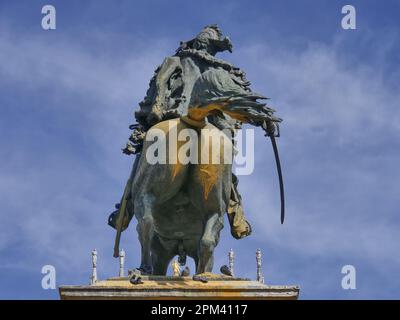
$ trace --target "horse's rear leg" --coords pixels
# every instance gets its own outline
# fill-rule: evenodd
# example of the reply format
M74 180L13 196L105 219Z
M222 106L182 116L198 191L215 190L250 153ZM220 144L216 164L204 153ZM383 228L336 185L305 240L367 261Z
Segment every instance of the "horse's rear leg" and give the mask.
M175 251L174 250L176 246L176 240L163 240L155 233L152 242L151 247L152 253L152 257L153 275L166 275L169 263L175 255Z
M214 250L219 241L220 230L221 231L223 227L223 215L216 213L209 217L206 223L203 235L200 241L198 251L198 261L196 273L211 272L213 267L214 258L213 256Z
M154 223L153 219L154 201L154 197L150 194L146 194L148 195L143 196L141 200L137 202L138 206L137 212L138 214L138 221L137 230L141 247L141 262L140 269L144 272L150 274L152 273L151 243L152 239L154 236Z

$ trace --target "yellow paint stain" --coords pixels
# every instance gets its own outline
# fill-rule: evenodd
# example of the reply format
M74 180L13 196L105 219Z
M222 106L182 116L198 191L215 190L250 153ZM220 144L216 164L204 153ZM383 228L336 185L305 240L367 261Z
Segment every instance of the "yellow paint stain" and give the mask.
M188 113L188 117L196 121L201 121L205 119L211 112L217 110L225 113L237 120L243 122L247 122L248 120L246 117L238 113L230 111L227 108L227 103L220 103L218 104L210 104L206 106L200 107L197 106L189 108Z
M181 163L178 161L177 163L173 165L172 174L172 181L174 181L176 177L179 173L180 172L182 171L183 167L182 163Z
M216 104L211 104L204 107L195 107L189 108L188 113L189 118L194 120L197 121L203 121L211 111L216 110L220 110L221 106L220 106Z
M219 174L219 165L207 164L209 165L200 165L198 176L200 184L202 185L204 194L204 199L207 200L210 192L215 185L218 180Z

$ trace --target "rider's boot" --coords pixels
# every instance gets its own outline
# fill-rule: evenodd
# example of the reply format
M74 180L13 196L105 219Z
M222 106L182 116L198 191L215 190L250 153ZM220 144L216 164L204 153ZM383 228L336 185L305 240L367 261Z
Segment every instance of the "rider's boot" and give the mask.
M251 234L252 230L250 223L245 219L240 195L237 189L238 181L237 177L232 173L232 180L231 197L229 202L229 206L227 211L228 215L228 219L230 224L231 232L232 236L237 239L241 239Z

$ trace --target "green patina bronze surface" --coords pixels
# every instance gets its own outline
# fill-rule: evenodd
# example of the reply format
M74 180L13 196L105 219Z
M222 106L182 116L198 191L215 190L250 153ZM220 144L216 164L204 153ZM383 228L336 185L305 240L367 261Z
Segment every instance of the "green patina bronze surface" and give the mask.
M212 272L213 263L213 252L219 241L219 235L224 223L224 214L228 214L232 236L238 239L248 236L251 232L250 224L245 219L241 197L238 190L238 179L232 172L232 164L188 164L184 165L160 164L149 164L143 156L151 144L144 139L150 128L156 128L168 133L171 123L179 129L194 128L201 135L200 127L228 130L233 137L243 122L262 127L273 140L281 119L274 116L274 110L266 105L264 96L251 91L250 84L242 70L225 61L214 57L219 52L232 50L232 44L229 38L223 36L221 31L215 24L204 28L194 39L181 43L175 54L168 58L156 69L145 98L139 104L140 109L135 114L137 124L131 126L132 133L126 146L122 151L126 154L134 154L136 158L121 200L116 209L109 217L109 224L117 230L114 256L118 256L118 248L121 232L127 228L133 216L138 219L137 229L141 246L141 272L159 275L165 275L169 262L178 254L180 263L184 264L187 256L193 257L196 265L196 273ZM283 198L283 183L281 189Z

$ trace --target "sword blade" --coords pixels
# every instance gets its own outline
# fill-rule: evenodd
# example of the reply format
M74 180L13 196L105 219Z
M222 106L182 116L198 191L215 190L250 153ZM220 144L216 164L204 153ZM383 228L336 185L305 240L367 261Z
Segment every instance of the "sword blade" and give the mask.
M283 179L280 161L279 154L275 138L272 134L270 137L274 153L276 164L278 174L280 191L281 209L281 224L283 224L285 216L285 203L284 188Z

